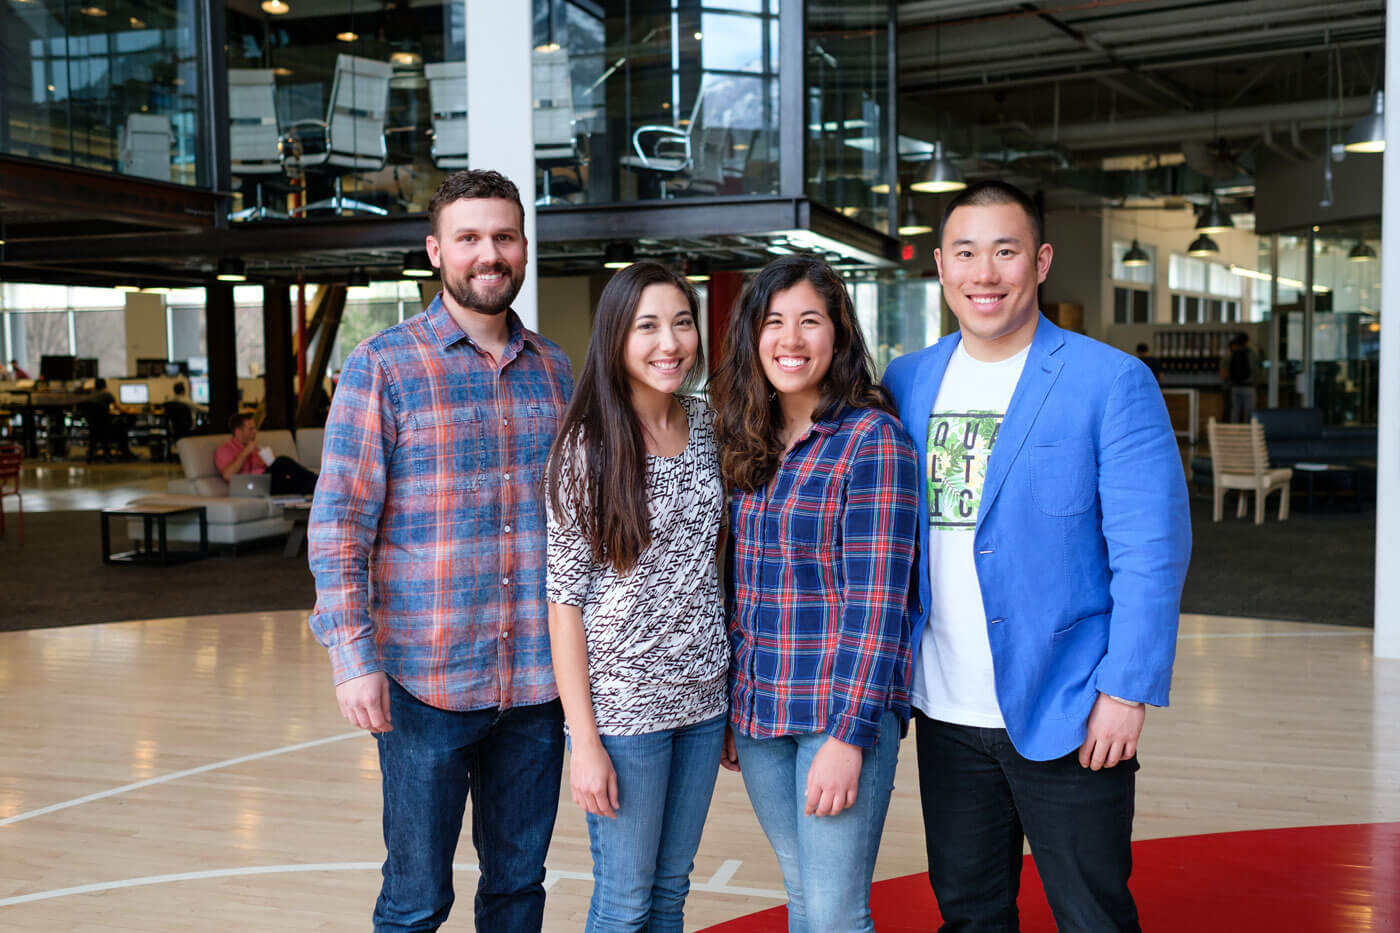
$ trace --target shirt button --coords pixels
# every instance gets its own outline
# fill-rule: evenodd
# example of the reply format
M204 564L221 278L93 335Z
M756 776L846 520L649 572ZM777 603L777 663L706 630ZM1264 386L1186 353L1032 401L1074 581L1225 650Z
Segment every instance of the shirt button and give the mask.
M503 526L503 531L506 533L511 533L512 529L511 525L507 524Z
M507 577L503 577L502 580L502 584L504 585L508 585L509 583L509 578Z
M503 418L502 421L503 425L508 425L509 423L509 419L507 418Z
M509 631L503 631L500 636L503 639L507 639L509 635Z
M504 476L503 475L504 480L510 480L510 473L505 471Z

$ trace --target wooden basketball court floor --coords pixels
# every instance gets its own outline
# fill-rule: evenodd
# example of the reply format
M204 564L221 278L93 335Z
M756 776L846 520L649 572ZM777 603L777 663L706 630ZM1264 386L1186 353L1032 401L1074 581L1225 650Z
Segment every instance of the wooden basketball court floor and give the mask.
M325 652L313 639L300 612L139 621L0 634L0 931L339 931L368 929L382 859L375 743L340 720L334 701ZM1136 830L1140 851L1135 882L1146 928L1380 930L1400 926L1400 835L1387 830L1400 822L1400 662L1373 660L1370 631L1310 624L1188 616L1182 620L1172 708L1150 711L1142 742ZM736 775L721 772L688 903L687 929L782 929L760 913L782 904L780 876ZM905 916L881 929L934 929L935 920L906 908L927 892L912 739L904 747L877 871L882 899L903 898ZM551 852L546 930L581 931L590 888L585 820L564 794ZM1324 921L1258 912L1259 923L1219 925L1176 897L1150 897L1162 884L1216 890L1244 905L1284 904L1288 893L1321 883ZM1251 875L1235 880L1207 858L1159 859L1182 836L1339 825L1351 843L1338 847L1288 835L1209 837L1192 852L1224 851L1212 838L1242 840ZM458 906L445 929L470 930L475 855L465 837L457 858ZM1048 927L1027 911L1027 930Z

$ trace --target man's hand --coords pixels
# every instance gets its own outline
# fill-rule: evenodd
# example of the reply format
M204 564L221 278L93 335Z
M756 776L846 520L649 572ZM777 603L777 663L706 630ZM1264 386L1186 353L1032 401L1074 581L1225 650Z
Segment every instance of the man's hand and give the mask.
M619 805L617 777L609 756L600 741L579 741L576 737L572 743L570 763L570 788L573 801L589 813L614 819Z
M342 682L336 686L336 696L342 715L354 726L375 733L393 731L390 716L389 688L387 675L382 672L373 672Z
M862 749L829 736L812 760L806 780L806 800L804 813L809 816L834 816L854 804L857 798L859 780L863 757Z
M1106 767L1113 767L1136 754L1138 741L1145 721L1145 705L1128 703L1100 693L1088 719L1086 739L1079 751L1079 761L1082 766L1096 771Z
M720 761L720 765L727 770L737 772L741 771L736 745L732 729L727 726L725 732L724 742Z

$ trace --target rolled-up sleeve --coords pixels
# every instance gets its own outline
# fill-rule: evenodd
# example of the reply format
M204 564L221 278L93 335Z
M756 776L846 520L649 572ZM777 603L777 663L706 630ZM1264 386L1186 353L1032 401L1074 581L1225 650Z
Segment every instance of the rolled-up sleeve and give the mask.
M308 525L309 564L316 580L317 602L308 622L317 640L329 650L335 684L381 669L369 607L370 594L369 575L370 556L384 507L389 463L398 438L396 392L383 362L367 345L361 345L345 362L327 420L322 465Z
M878 736L880 719L887 707L896 665L910 666L906 611L917 521L917 463L914 448L901 429L889 424L879 424L859 443L852 466L841 520L844 587L826 732L839 740L862 747L873 747Z

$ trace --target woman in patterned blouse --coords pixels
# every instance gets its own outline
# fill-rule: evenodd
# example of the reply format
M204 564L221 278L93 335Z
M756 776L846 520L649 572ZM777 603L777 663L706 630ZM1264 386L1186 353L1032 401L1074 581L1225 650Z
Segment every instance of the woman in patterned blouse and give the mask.
M912 656L906 608L918 508L916 455L883 390L875 381L848 292L841 278L822 261L794 255L775 261L761 271L742 294L725 338L726 357L713 380L722 476L731 492L728 620L733 657L730 672L730 728L724 764L741 772L755 812L777 855L788 896L791 933L848 933L871 930L869 891L902 735L907 729Z
M704 400L678 395L703 373L696 295L684 278L656 262L639 262L616 274L600 296L590 347L571 403L564 416L547 468L549 628L554 669L571 739L570 789L574 802L585 809L594 866L594 886L586 930L681 933L690 872L712 796L724 737L729 654L714 558L724 505L710 411Z

